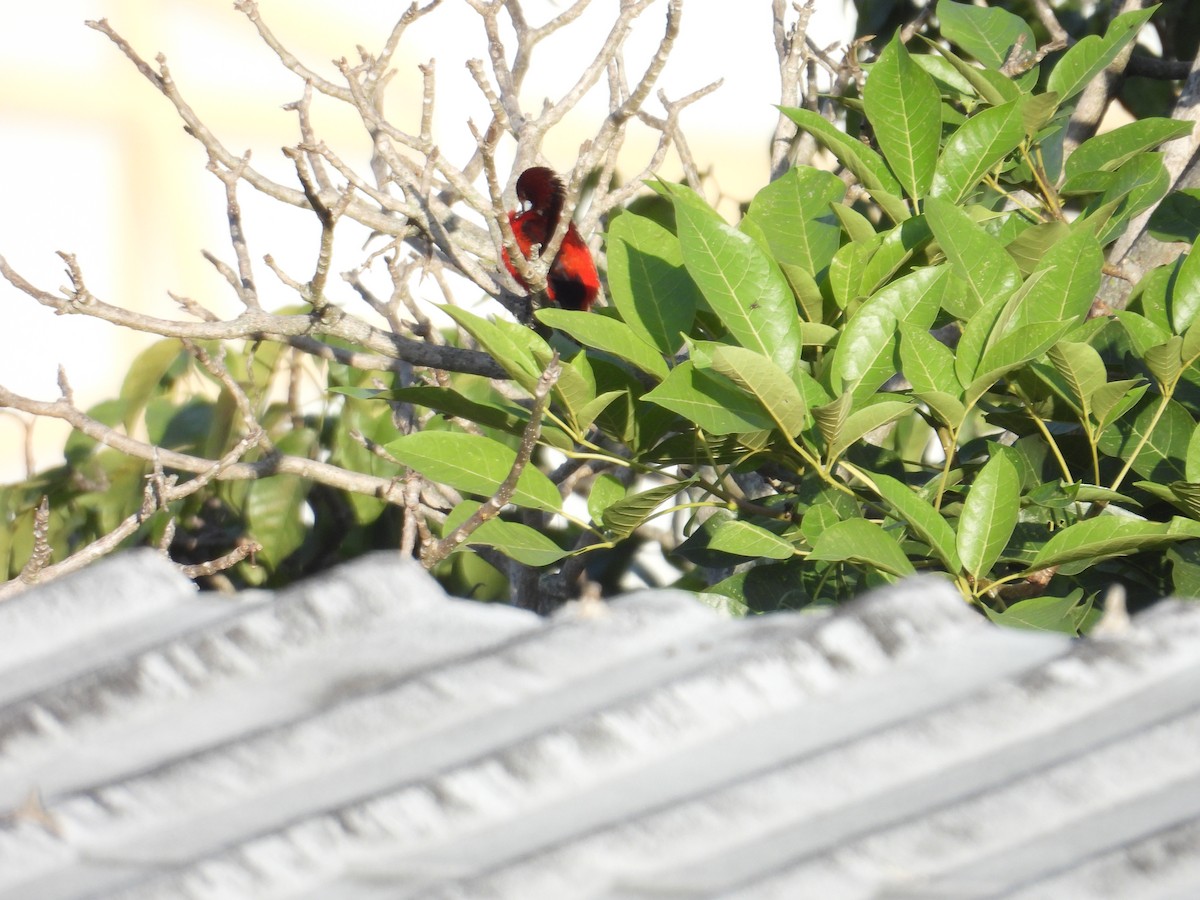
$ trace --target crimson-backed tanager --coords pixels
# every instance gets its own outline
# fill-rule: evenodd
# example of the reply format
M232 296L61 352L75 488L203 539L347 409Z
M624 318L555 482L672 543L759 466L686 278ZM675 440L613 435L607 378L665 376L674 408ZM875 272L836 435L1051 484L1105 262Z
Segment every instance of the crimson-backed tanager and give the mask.
M523 255L528 259L536 245L539 251L549 243L558 225L566 193L562 181L550 168L540 166L526 169L516 181L516 194L523 207L518 211L509 212L508 216L517 245ZM599 289L599 278L590 252L572 221L547 274L546 294L551 301L565 309L586 311L594 301ZM506 249L503 249L503 262L516 281L528 290L528 285L515 268Z

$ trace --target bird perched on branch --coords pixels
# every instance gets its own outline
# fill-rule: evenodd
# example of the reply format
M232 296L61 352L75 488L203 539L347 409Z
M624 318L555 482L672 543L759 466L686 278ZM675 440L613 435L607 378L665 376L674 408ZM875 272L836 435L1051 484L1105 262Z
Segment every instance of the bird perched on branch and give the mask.
M529 259L535 247L539 253L550 241L559 223L565 196L564 186L560 178L548 167L533 167L524 171L516 182L516 194L522 205L521 210L509 212L508 216L517 245L524 256ZM547 274L546 294L551 301L565 309L586 311L594 301L599 289L599 277L589 250L574 224L570 224ZM512 263L508 251L503 249L503 262L510 273L525 289L529 287Z

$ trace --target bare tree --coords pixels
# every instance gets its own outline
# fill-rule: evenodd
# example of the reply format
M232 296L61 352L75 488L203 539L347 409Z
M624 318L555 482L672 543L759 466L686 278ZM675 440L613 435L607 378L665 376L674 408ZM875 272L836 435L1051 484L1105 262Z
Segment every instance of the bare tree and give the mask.
M409 6L375 53L360 48L360 59L337 61L338 79L325 78L279 40L253 0L240 0L234 5L299 84L301 97L289 106L297 116L298 141L284 151L296 175L291 183L274 180L254 165L249 154L232 149L200 118L176 83L164 55L148 62L106 19L86 23L111 41L171 106L208 157L207 169L224 185L232 258L204 252L236 297L241 311L223 319L194 298L175 296L179 309L174 317L141 314L92 294L75 256L61 252L71 285L58 292L33 285L0 256L0 275L29 297L60 314L96 317L119 327L182 341L240 409L243 436L218 460L161 448L89 416L76 406L64 373L60 399L40 402L0 387L0 406L34 416L62 419L98 442L143 461L159 472L142 508L107 539L79 549L70 562L71 569L112 549L149 515L211 481L256 480L283 472L330 488L374 496L408 511L401 549L409 553L432 540L424 522L444 515L446 498L412 477L382 478L278 449L278 430L262 423L263 408L218 356L201 349L212 342L279 343L299 358L394 376L398 385L412 384L422 371L435 381L455 372L503 379L505 370L465 335L450 343L431 322L416 293L421 279L440 286L444 303L457 305L488 294L520 321L530 321L530 295L544 290L547 270L574 214L586 181L590 197L576 224L598 254L597 228L612 210L628 203L674 151L691 183L701 181L679 127L679 113L717 87L718 81L677 99L658 92L664 115L647 109L680 28L683 0L622 0L614 10L605 39L593 60L583 60L562 95L533 110L526 107L521 89L542 41L577 22L591 0L579 0L543 24L530 22L519 0L467 0L488 40L488 58L465 62L491 114L486 123L469 123L477 145L465 160L443 154L432 124L438 93L435 59L410 74L393 70L395 53L413 22L438 12L442 0ZM547 136L592 88L607 89L608 109L565 177L566 199L557 231L536 259L518 253L507 215L517 174L544 161L540 150ZM312 271L301 277L283 271L270 256L256 256L246 237L238 193L248 188L284 204L311 211L321 226ZM314 128L312 112L316 98L351 108L372 142L369 168L357 169ZM330 280L334 240L343 219L371 230L373 249L359 267ZM416 77L422 101L416 128L404 128L383 114L385 93L397 77ZM279 315L262 307L258 289L264 265L299 298L306 312ZM628 72L625 43L634 28L650 28L655 11L662 17L659 45L642 71ZM637 121L659 134L650 157L632 162L621 153L627 128ZM43 539L32 560L6 591L55 576L65 565L51 566ZM382 259L391 293L372 290L364 273ZM504 248L530 293L496 262ZM394 414L402 430L420 428L409 407ZM497 150L515 159L511 172L497 171ZM164 469L198 476L174 487ZM230 565L247 553L225 557Z

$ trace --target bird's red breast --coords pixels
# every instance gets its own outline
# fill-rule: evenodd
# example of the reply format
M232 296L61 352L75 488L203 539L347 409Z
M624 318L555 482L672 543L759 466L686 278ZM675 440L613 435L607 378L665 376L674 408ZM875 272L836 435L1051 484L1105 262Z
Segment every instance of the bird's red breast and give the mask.
M528 259L534 246L544 247L553 235L561 215L565 192L562 182L550 168L534 167L524 171L517 181L516 192L519 200L529 207L520 212L509 212L508 217L519 249ZM599 292L599 277L589 250L575 226L571 223L547 274L546 294L549 299L562 308L587 311ZM503 250L503 262L510 273L524 288L529 288L510 260L508 252Z

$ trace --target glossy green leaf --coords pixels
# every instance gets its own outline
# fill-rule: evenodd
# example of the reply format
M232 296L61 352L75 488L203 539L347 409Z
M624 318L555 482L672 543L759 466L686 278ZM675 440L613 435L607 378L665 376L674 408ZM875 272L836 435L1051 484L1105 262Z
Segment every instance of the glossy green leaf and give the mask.
M827 446L831 446L838 441L847 418L853 405L853 396L846 391L830 402L818 406L813 409L813 415L819 432Z
M784 107L780 110L803 130L809 133L830 151L845 167L851 171L876 202L894 222L904 221L910 214L901 197L902 187L881 157L861 142L851 138L819 114L806 109Z
M849 446L873 431L912 412L912 403L906 400L896 399L876 402L850 413L842 424L836 440L831 442L827 454L829 461L839 458Z
M531 393L535 390L541 372L527 344L513 340L512 336L495 322L489 321L459 307L446 305L442 307L443 311L473 337L517 383Z
M965 399L973 404L1003 376L1025 364L1042 356L1070 330L1071 323L1044 322L1027 325L1019 328L986 350L979 363L975 377L966 386Z
M1182 262L1171 291L1170 310L1171 323L1173 332L1178 335L1183 335L1196 320L1200 312L1200 239L1198 239Z
M561 548L548 537L535 529L520 523L495 518L484 522L470 534L464 545L471 546L490 546L520 563L535 567L546 567L571 554Z
M728 224L698 196L682 186L663 184L674 202L684 263L713 311L740 345L774 359L785 372L792 372L800 355L799 319L791 290L778 267L753 238Z
M805 428L807 418L804 400L792 379L769 358L745 348L717 345L711 349L711 367L716 371L755 396L766 411L786 435L795 436Z
M791 558L796 550L790 542L766 529L745 521L733 519L721 523L711 534L707 549L748 557L782 560Z
M1025 229L1008 243L1005 248L1011 258L1015 261L1022 276L1026 277L1036 269L1047 252L1066 238L1072 232L1070 227L1066 222L1051 221L1037 224Z
M961 203L987 173L1024 141L1025 134L1020 101L1013 101L1003 105L984 110L966 121L948 140L937 163L931 194L944 199L953 204Z
M1030 573L1054 566L1081 561L1093 561L1127 555L1162 546L1194 536L1172 530L1171 524L1137 520L1126 516L1102 515L1095 518L1081 521L1056 532L1039 551L1026 571Z
M662 383L641 398L677 413L711 434L732 434L772 428L774 423L760 405L724 377L700 370L689 360L677 365Z
M1144 394L1149 385L1145 379L1128 379L1108 383L1096 389L1090 399L1091 410L1099 429L1103 430L1126 413Z
M537 312L537 318L546 325L564 332L582 345L609 353L630 363L642 371L661 379L666 377L668 368L660 352L636 334L632 328L622 321L594 313L554 308L543 308Z
M1089 344L1061 341L1048 350L1048 358L1069 387L1076 406L1083 411L1089 410L1092 395L1102 386L1106 384L1107 375L1105 366L1098 352Z
M843 199L846 188L844 182L831 173L808 167L794 167L759 191L749 205L745 219L758 225L768 241L771 252L782 267L798 266L811 276L816 276L828 266L840 244L840 226L829 205Z
M613 504L626 496L626 488L613 474L603 473L594 478L588 496L588 512L593 522L602 522L603 513Z
M961 58L945 47L922 36L918 35L949 64L954 71L966 82L977 96L992 106L999 106L1016 99L1020 94L1019 88L1004 79L997 80L988 77L984 70Z
M899 325L901 370L912 386L915 393L942 392L957 396L963 391L954 370L954 357L951 349L935 338L927 329L918 327L909 321L901 321Z
M1091 138L1079 146L1066 162L1064 172L1066 178L1092 171L1113 171L1138 154L1153 149L1161 144L1191 134L1194 122L1152 117L1130 123Z
M1153 212L1147 225L1147 229L1151 235L1161 241L1169 243L1178 241L1192 244L1200 235L1200 188L1175 190L1165 198Z
M1031 54L1037 50L1033 34L1028 24L1016 15L999 8L980 7L948 0L938 0L937 13L942 35L986 65L997 70L1003 66L1014 46L1020 41L1023 52Z
M691 481L672 483L657 486L617 500L607 507L602 514L603 524L611 533L615 539L622 539L629 536L665 502L691 485Z
M1072 323L1080 321L1086 316L1100 284L1103 254L1095 237L1084 229L1080 229L1047 251L1036 269L1012 298L998 318L988 343L994 343L1026 326L1047 323Z
M935 391L920 392L915 394L918 400L926 404L933 415L939 420L951 428L956 429L960 427L966 418L967 410L961 398L961 390L957 394Z
M1001 244L975 223L967 213L959 207L940 198L930 196L925 204L924 212L934 236L954 271L969 285L978 306L999 294L1010 295L1020 286L1022 279L1017 264Z
M1136 38L1137 33L1153 14L1157 7L1122 14L1112 21L1103 37L1092 35L1086 36L1069 49L1056 64L1047 81L1047 89L1059 94L1061 103L1065 103L1085 88L1087 84L1111 64L1126 45Z
M622 319L634 332L664 355L673 355L682 344L681 334L690 332L700 295L699 290L684 266L678 237L653 220L626 212L613 220L606 237L608 289L609 295Z
M1159 398L1148 398L1135 415L1124 415L1100 436L1099 447L1106 455L1124 461L1133 460L1132 469L1145 479L1165 483L1178 480L1187 480L1186 461L1195 424L1193 416L1177 401L1168 401L1162 413L1156 416ZM1134 458L1134 451L1140 444L1142 448Z
M998 625L1031 630L1059 632L1073 636L1079 634L1092 608L1091 599L1084 600L1082 590L1076 590L1064 597L1046 596L1031 598L1014 603L1002 612L985 605L984 609L989 618Z
M907 50L896 35L886 47L871 69L864 91L865 110L872 123L876 138L893 172L911 198L920 199L929 191L937 159L941 127L940 94L931 77L911 59Z
M459 491L480 496L491 496L508 476L516 459L516 451L490 438L475 434L424 431L400 437L387 445L387 449L397 460L435 482L445 484ZM518 506L555 511L561 508L562 501L557 489L547 476L529 464L521 473L510 502Z
M881 234L875 247L863 267L861 278L861 292L868 296L886 285L898 271L908 263L917 251L927 245L932 235L924 215L912 217Z
M986 577L999 558L1015 528L1020 510L1020 479L1016 467L1005 452L996 452L981 469L971 485L964 502L957 527L956 548L965 571L977 580Z
M891 507L900 519L906 523L914 534L929 545L934 554L952 574L957 574L963 567L957 551L955 534L948 522L930 503L919 496L903 482L884 474L878 473L871 477L880 495Z
M834 522L820 532L808 557L810 561L821 560L835 562L848 562L868 565L894 576L900 577L915 574L915 569L895 537L878 525L861 518L854 518Z
M896 280L867 300L849 321L838 343L831 369L831 376L836 390L849 390L857 397L872 393L896 372L895 355L899 321L908 321L915 327L928 329L940 307L940 300L945 284L943 277L948 270L944 267L926 267Z

